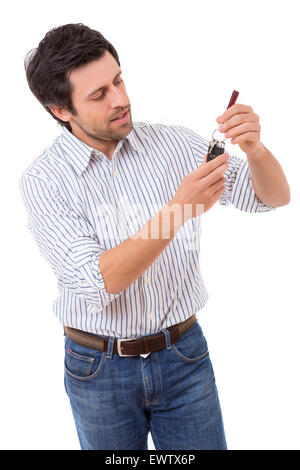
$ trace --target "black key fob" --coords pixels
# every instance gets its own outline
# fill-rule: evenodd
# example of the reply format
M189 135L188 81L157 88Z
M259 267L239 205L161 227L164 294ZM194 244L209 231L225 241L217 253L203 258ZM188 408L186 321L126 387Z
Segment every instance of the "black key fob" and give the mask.
M225 144L223 141L219 141L214 139L210 142L210 144L207 155L207 162L211 160L224 153L225 149Z

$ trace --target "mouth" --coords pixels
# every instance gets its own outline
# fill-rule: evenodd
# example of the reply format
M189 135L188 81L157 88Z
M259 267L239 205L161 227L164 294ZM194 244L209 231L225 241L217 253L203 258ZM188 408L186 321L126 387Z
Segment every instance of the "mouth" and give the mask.
M118 123L116 124L121 124L127 122L128 120L129 115L129 111L127 110L126 112L122 114L119 118L111 120L111 122Z

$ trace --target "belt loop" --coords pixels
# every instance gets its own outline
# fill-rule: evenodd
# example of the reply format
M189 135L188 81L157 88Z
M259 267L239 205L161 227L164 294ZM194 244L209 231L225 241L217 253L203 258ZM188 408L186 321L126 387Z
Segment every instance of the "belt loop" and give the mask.
M168 350L172 348L170 341L170 335L168 330L167 329L163 329L162 332L163 332L165 336L166 348Z
M106 354L106 358L112 359L113 352L114 348L114 340L115 342L114 338L110 337L108 339L108 345Z

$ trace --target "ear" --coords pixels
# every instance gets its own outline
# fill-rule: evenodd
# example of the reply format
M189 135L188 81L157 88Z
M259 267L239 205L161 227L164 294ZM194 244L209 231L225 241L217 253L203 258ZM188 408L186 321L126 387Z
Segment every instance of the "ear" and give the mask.
M52 105L47 107L49 107L49 108L55 116L62 120L68 122L71 117L71 113L67 111L63 108L58 106Z

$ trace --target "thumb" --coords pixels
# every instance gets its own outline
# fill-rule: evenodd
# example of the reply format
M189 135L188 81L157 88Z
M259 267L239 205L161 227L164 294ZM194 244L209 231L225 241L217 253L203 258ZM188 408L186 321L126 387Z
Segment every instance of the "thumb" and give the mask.
M207 163L207 154L205 154L203 160L202 164L205 163Z

